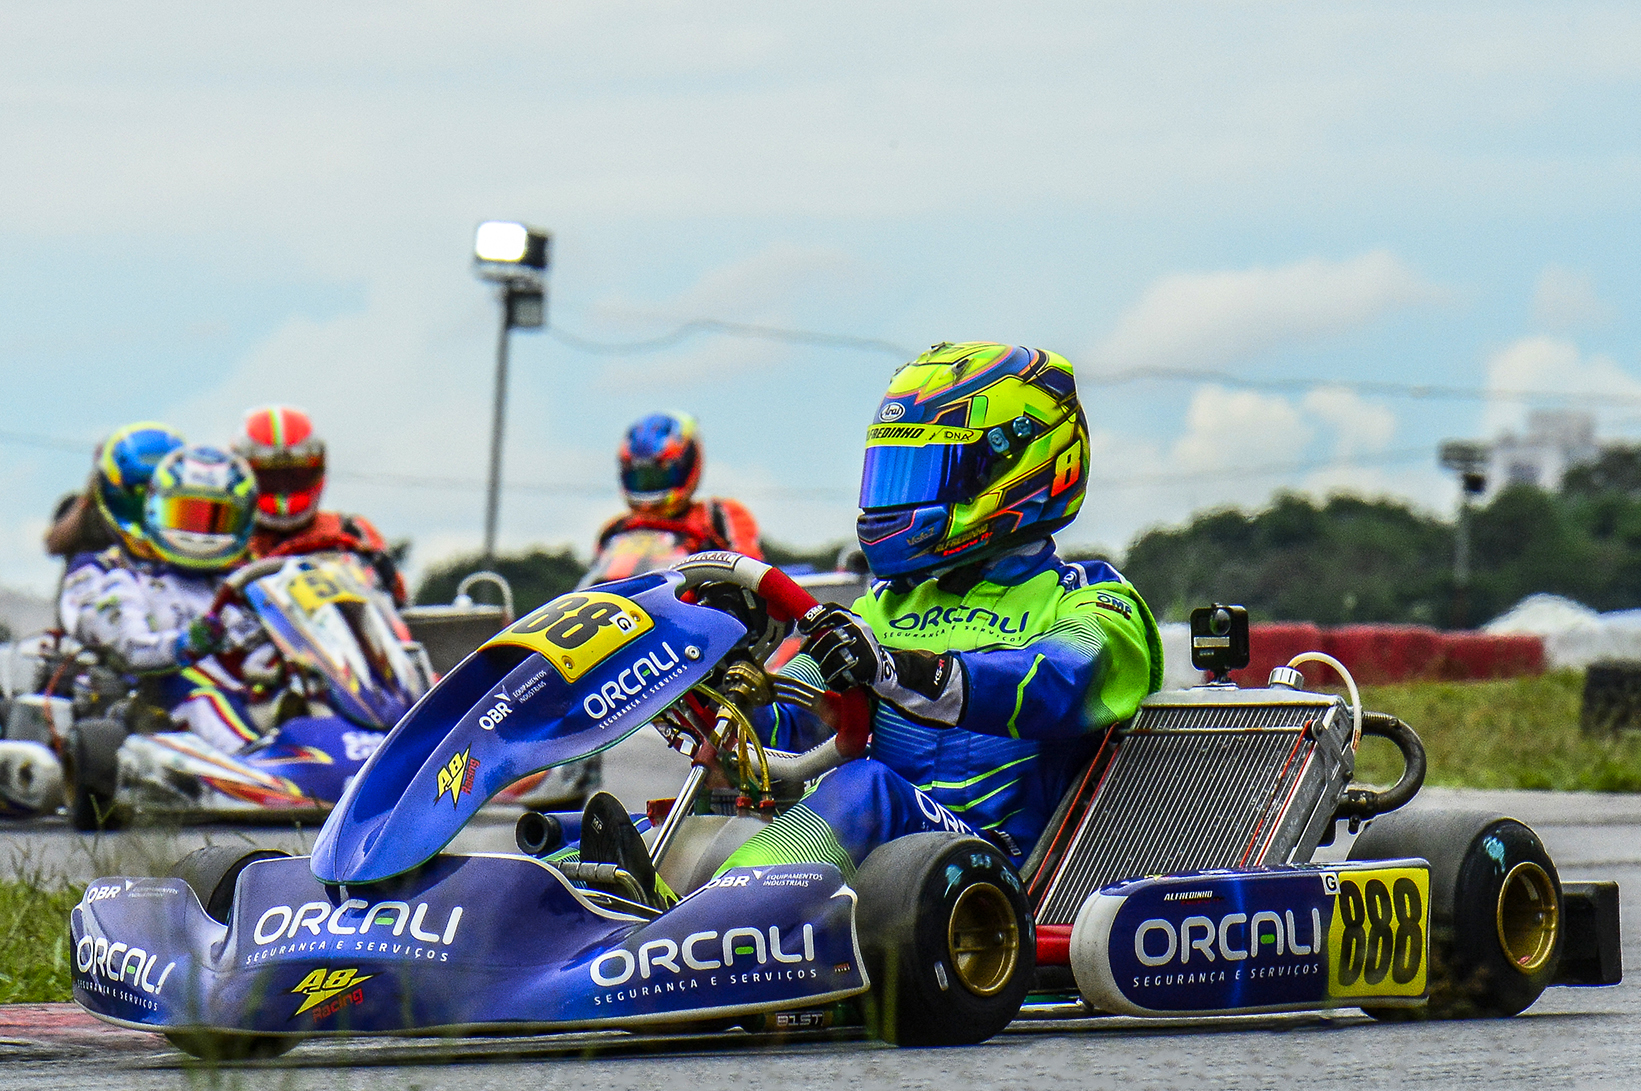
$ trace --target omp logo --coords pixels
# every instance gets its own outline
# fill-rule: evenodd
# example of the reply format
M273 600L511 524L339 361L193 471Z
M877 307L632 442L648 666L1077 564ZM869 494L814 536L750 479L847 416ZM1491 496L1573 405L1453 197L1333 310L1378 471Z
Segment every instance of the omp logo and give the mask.
M493 696L495 703L486 713L480 716L477 722L479 727L484 730L492 730L513 711L508 702L509 698L505 690Z
M76 945L76 967L80 974L93 974L104 981L124 985L134 985L150 996L158 996L177 963L171 960L155 979L153 973L159 956L121 942L110 943L108 939L83 936Z
M470 757L470 747L451 757L445 766L439 770L435 800L436 803L448 793L452 800L453 808L459 808L461 795L470 794L475 774L481 762Z
M668 938L651 939L638 947L636 954L619 947L592 960L590 971L592 981L603 988L625 984L636 974L646 981L663 969L674 975L735 966L736 957L740 957L744 966L754 961L759 967L773 962L791 965L813 963L815 955L812 923L802 925L801 945L798 950L785 951L779 927L771 926L765 931L754 927L739 927L720 932L713 930L695 932L678 941Z
M356 968L331 969L323 967L312 971L289 992L303 997L302 1003L292 1014L291 1019L321 1005L326 1005L313 1013L313 1019L318 1020L338 1011L341 1007L361 1003L363 999L363 990L358 987L376 975L360 975ZM334 1003L325 1003L337 997Z
M897 402L889 402L882 406L879 415L880 422L892 422L898 420L904 415L905 409L904 404Z
M1200 962L1234 962L1287 953L1304 957L1320 949L1322 939L1320 910L1312 906L1308 941L1301 942L1299 923L1292 910L1226 914L1216 921L1208 916L1189 916L1177 927L1170 921L1154 918L1142 922L1135 931L1133 950L1137 959L1146 967L1160 967L1176 961L1181 965L1190 965L1194 952Z
M583 700L584 711L591 719L598 720L629 705L647 686L678 666L680 661L676 652L663 639L660 653L653 651L639 657L613 679L605 682L599 689L585 696Z

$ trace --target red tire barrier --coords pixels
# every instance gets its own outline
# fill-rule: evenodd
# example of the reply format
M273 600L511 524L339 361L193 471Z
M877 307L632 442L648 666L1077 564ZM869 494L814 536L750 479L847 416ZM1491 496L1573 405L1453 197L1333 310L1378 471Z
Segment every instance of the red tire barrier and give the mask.
M1305 622L1257 623L1250 628L1250 666L1231 675L1242 686L1265 686L1271 669L1306 651L1322 651L1342 661L1360 685L1436 680L1465 681L1537 675L1544 670L1544 642L1537 636L1489 634L1475 631L1442 631L1423 626L1378 624L1322 627ZM1343 682L1331 668L1313 663L1302 667L1310 685L1339 685Z

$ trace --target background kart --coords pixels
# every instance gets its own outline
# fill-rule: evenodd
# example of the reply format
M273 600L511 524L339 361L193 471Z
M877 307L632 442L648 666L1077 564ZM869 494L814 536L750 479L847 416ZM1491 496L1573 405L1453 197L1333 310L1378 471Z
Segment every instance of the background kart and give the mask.
M1609 884L1561 884L1537 837L1514 820L1481 814L1391 815L1422 780L1423 751L1406 725L1297 688L1297 670L1256 691L1223 684L1152 696L1132 722L1112 730L1019 870L990 842L959 833L912 835L877 849L850 882L823 864L740 869L712 878L722 861L813 776L863 753L867 723L862 695L827 695L758 666L810 598L769 567L731 554L705 554L665 572L562 597L527 616L450 674L391 734L328 820L308 861L208 849L182 862L175 878L99 880L73 913L75 999L106 1020L165 1032L188 1051L226 1057L280 1051L310 1034L524 1032L592 1026L634 1028L728 1020L803 1029L853 1020L892 1042L934 1044L982 1041L1022 1013L1171 1015L1359 1007L1384 1017L1514 1014L1552 983L1606 984L1618 980L1616 890ZM638 903L636 878L612 865L440 852L484 800L524 773L605 749L649 721L694 755L687 781L647 836L661 874L685 899L663 913ZM743 711L773 697L829 708L841 730L807 755L760 752ZM1403 781L1385 793L1348 786L1361 731L1390 737L1408 758ZM525 816L520 846L539 855L576 836L576 816ZM1307 864L1338 823L1371 820L1346 862ZM736 814L704 814L709 768L729 773L745 797ZM1229 610L1230 625L1206 647L1247 646Z
M248 748L231 754L217 749L190 732L174 730L168 716L145 699L144 686L102 715L75 719L60 743L68 813L77 829L116 826L139 814L174 819L320 819L341 796L345 786L396 723L432 683L430 668L387 598L374 590L354 559L341 553L261 560L239 570L226 580L213 609L236 601L255 616L258 628L214 659L245 682L250 715L266 733Z

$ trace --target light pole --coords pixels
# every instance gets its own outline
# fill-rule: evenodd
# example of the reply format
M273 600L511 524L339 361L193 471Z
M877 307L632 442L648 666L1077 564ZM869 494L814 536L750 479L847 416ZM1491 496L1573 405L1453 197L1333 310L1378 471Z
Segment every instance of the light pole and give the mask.
M493 560L497 532L510 334L512 329L541 329L546 321L545 273L548 268L551 234L517 222L489 221L478 226L474 246L474 270L480 278L496 284L500 310L484 536L484 557Z
M1470 518L1472 501L1486 490L1486 467L1490 457L1490 449L1486 444L1470 441L1444 441L1439 448L1439 460L1442 467L1456 473L1461 483L1461 497L1455 531L1454 585L1452 619L1455 627L1464 627L1468 622L1468 587L1470 580Z

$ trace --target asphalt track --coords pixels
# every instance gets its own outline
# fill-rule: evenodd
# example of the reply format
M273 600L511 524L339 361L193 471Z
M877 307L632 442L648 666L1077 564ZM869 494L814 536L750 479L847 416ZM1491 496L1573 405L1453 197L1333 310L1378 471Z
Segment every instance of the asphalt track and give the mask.
M951 1091L970 1087L1257 1088L1558 1087L1641 1086L1641 984L1629 982L1611 989L1552 989L1522 1017L1496 1021L1382 1025L1354 1013L1165 1022L1107 1019L1054 1022L1021 1020L989 1044L959 1050L901 1050L853 1038L782 1041L744 1034L637 1039L619 1033L457 1040L358 1039L307 1043L279 1060L212 1068L190 1060L154 1036L104 1027L69 1005L0 1007L0 1088L102 1089L203 1088L351 1091L355 1089L529 1089L910 1087ZM1429 789L1418 805L1488 807L1519 817L1540 831L1566 878L1617 878L1626 894L1641 889L1641 797L1534 793L1455 792ZM14 866L41 874L142 873L144 862L163 867L194 844L239 840L300 850L309 837L306 832L218 827L191 831L136 830L91 841L52 823L36 823L9 833ZM634 807L647 796L672 794L684 765L649 739L638 738L610 757L606 785ZM511 844L511 816L502 811L467 830L458 849L501 849ZM1625 917L1625 961L1641 982L1641 911Z

